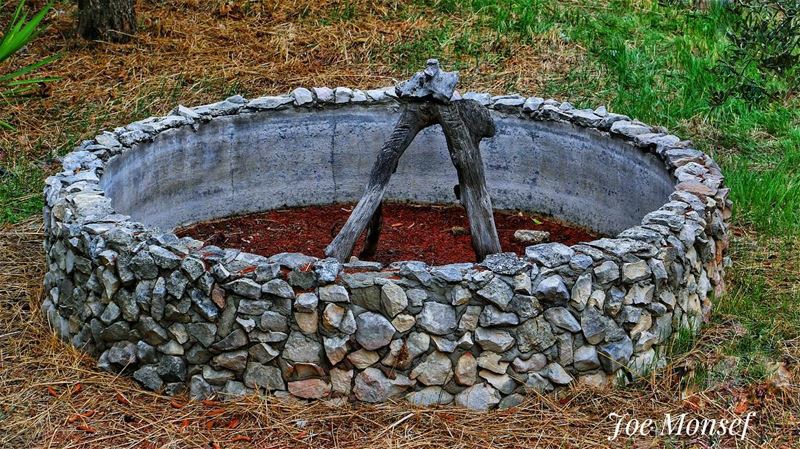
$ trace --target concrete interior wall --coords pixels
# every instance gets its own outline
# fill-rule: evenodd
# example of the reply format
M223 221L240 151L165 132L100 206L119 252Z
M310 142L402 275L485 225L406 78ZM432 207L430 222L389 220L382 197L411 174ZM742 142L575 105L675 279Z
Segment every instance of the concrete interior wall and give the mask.
M298 108L214 118L194 132L189 126L163 132L154 140L110 160L101 182L116 211L130 215L135 220L166 230L198 221L288 206L357 201L362 193L378 150L394 126L399 113L396 105L348 106L339 109L307 110ZM515 209L545 213L611 235L638 224L644 215L664 205L675 183L661 161L629 144L596 131L567 123L524 119L493 112L498 134L481 145L489 188L495 209ZM453 186L458 182L439 126L423 131L407 151L391 181L387 199L426 202L454 202Z

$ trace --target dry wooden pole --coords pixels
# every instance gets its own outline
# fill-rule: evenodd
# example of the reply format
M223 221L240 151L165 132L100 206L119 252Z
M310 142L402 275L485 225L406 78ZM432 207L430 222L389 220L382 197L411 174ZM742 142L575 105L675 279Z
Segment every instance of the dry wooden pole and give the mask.
M451 100L457 80L456 72L440 72L437 60L429 60L426 70L418 73L408 81L399 85L397 89L400 99L406 101L399 120L388 140L384 144L372 169L366 191L356 206L342 229L325 250L325 255L344 261L351 255L355 244L361 234L370 226L365 247L359 256L366 258L374 255L380 233L382 216L380 206L391 175L395 172L399 159L421 129L439 123L443 129L452 161L458 173L461 200L469 218L473 247L478 260L483 260L486 255L500 252L501 248L494 221L491 201L486 185L479 145L481 138L493 136L495 131L494 124L487 110L474 100Z
M493 216L492 204L486 185L482 160L479 148L480 140L484 137L492 137L495 131L493 122L486 109L473 100L460 100L447 105L437 105L439 120L446 138L451 158L458 174L460 198L467 212L470 228L473 248L478 260L483 260L487 255L502 252Z
M381 203L390 178L396 169L399 159L418 133L423 129L433 123L433 117L426 113L422 103L408 105L403 110L400 118L391 135L381 148L376 161L372 169L366 191L356 206L345 224L339 233L327 247L324 253L329 257L344 261L352 254L353 248L359 237L364 231Z

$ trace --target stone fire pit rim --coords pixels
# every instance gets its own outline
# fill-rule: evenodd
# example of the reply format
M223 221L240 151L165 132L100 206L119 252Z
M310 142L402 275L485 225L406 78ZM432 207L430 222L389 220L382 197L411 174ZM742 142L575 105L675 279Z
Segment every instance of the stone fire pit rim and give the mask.
M249 100L237 95L212 104L189 108L180 105L165 117L153 117L99 134L63 158L63 171L45 180L45 247L50 268L44 280L48 293L42 309L61 337L91 352L102 352L100 363L107 367L117 366L109 353L126 339L107 344L84 322L93 316L105 322L106 311L80 311L63 299L71 295L64 290L75 285L63 282L66 274L82 272L100 284L88 287L112 295L140 274L114 268L124 247L128 258L145 249L160 269L180 272L194 283L211 270L207 265L240 267L241 271L213 272L213 276L229 293L241 296L288 295L277 283L256 293L248 291L253 286L236 280L256 279L256 264L275 263L294 272L313 270L320 285L338 283L342 267L328 259L317 259L297 253L265 257L238 251L204 246L203 242L150 228L116 212L100 186L103 168L111 158L157 137L162 132L181 127L199 128L216 117L297 108L334 108L396 103L394 87L366 91L342 88L297 88L288 95L266 96ZM608 112L604 107L577 110L569 103L535 97L466 93L462 97L474 99L497 112L533 120L566 122L623 140L661 160L677 183L667 203L644 216L640 224L623 231L613 238L604 238L567 247L556 242L528 247L523 258L507 253L490 256L478 266L500 276L513 276L526 271L539 282L537 286L527 286L532 296L567 295L564 305L578 315L587 304L573 305L575 290L588 272L590 292L594 283L623 283L626 289L649 283L655 285L678 282L672 288L700 300L695 308L700 315L677 320L695 330L711 310L706 293L723 294L727 243L727 220L731 205L719 166L708 156L693 148L692 143L623 115ZM387 268L423 285L433 278L445 280L457 270L464 283L477 264L472 263L435 267L416 261L397 261ZM204 376L157 371L158 387L184 382L196 397L215 391ZM548 366L537 375L549 385L562 386L582 369L570 364L568 373L548 356ZM640 262L666 258L687 266L693 280L686 286L683 279L669 279L667 267ZM298 397L331 394L331 385L295 380L296 386L288 391ZM487 373L486 382L470 387L478 397L492 396L488 405L498 405L492 394L510 395ZM220 312L207 299L192 297L192 304L212 323ZM554 313L546 319L556 330L574 332L572 321ZM85 257L75 258L83 238L100 240L103 246L86 249ZM134 377L148 388L157 388L149 372ZM162 363L183 348L159 348ZM604 362L601 371L616 372L624 364L614 359L610 364ZM636 347L635 358L661 341L655 339ZM482 409L485 403L467 398L459 404ZM123 309L122 318L133 323L141 323L137 316ZM366 368L361 374L373 381L381 374ZM384 268L366 264L349 268L380 270ZM616 266L616 277L605 269L608 261ZM478 385L491 385L493 393L478 389ZM376 402L373 397L355 395L361 400ZM424 389L417 391L419 401L425 401ZM108 322L120 323L118 316L108 317ZM326 294L335 296L341 292L328 290ZM640 331L635 336L637 343L643 338ZM488 307L492 300L480 297ZM145 363L141 355L136 355L138 362ZM584 302L591 299L579 292ZM151 339L160 342L161 334Z

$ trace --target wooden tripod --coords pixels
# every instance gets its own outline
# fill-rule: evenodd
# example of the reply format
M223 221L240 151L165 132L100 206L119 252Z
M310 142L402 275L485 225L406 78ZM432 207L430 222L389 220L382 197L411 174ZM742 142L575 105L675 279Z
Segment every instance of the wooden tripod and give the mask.
M422 101L410 101L405 104L398 122L390 136L383 145L373 166L366 190L342 229L324 251L327 256L344 261L351 255L355 244L361 234L369 227L364 249L359 256L366 259L374 256L380 234L382 218L381 203L391 176L396 170L399 159L420 131L435 124L441 125L446 139L450 156L458 174L457 193L467 212L469 221L473 248L479 262L487 255L500 252L501 248L494 221L491 201L486 186L479 144L482 138L494 136L495 130L494 123L487 109L475 101L460 99L449 101L455 82L451 82L449 94L432 95L428 89ZM434 61L436 69L419 73L407 83L418 82L412 89L418 92L420 88L435 88L441 76L452 76L452 72L438 72L438 62L431 60L428 69ZM402 100L404 91L402 83L397 89Z

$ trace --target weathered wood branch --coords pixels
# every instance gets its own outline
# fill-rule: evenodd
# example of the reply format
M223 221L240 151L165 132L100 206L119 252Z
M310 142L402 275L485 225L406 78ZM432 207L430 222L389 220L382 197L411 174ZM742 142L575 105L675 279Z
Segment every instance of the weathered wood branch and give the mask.
M441 125L445 135L450 155L458 174L459 186L456 190L469 218L473 247L478 261L482 260L489 254L501 252L501 248L494 221L491 200L486 187L483 165L479 145L482 138L493 136L495 131L494 123L488 111L474 100L451 100L457 78L456 72L440 72L437 60L429 60L426 70L418 73L410 80L399 85L397 91L401 99L407 101L396 126L380 151L371 172L366 190L342 229L325 250L325 255L344 261L350 256L359 237L369 227L365 245L360 257L365 258L374 256L381 228L381 203L391 176L396 170L399 159L421 129L437 124Z
M492 137L495 131L493 122L487 111L480 104L471 100L460 100L447 105L441 105L437 107L442 128L446 138L451 158L458 174L460 199L466 210L470 226L472 244L478 261L483 260L487 255L500 252L501 248L494 220L491 200L486 185L483 165L479 147L480 140L484 137Z
M388 139L381 148L376 161L372 169L366 191L356 206L345 224L339 233L327 247L324 253L329 257L344 261L352 254L353 248L359 237L363 233L380 204L391 176L396 169L399 159L418 133L424 128L433 124L433 118L426 109L424 103L410 104L402 110L400 119Z

